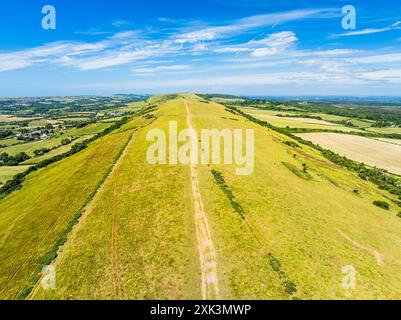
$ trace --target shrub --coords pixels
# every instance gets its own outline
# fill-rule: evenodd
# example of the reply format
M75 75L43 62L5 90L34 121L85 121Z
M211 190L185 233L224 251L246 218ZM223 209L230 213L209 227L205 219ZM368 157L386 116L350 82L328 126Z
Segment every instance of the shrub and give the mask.
M40 149L36 150L33 152L35 156L40 156L45 154L51 151L49 150L51 149L45 148Z
M245 212L241 205L238 203L230 187L227 185L222 173L213 169L211 171L216 183L221 189L224 193L229 201L233 209L238 213L241 218L241 219L245 219Z
M296 143L292 141L286 141L283 143L289 146L299 148L300 146Z
M374 201L373 203L374 205L383 209L388 210L390 209L390 205L387 202L383 201Z

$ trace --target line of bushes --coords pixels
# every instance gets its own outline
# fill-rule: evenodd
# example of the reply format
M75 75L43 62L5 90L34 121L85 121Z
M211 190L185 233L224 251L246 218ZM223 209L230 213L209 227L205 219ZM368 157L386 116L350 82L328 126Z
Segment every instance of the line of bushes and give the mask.
M245 212L241 205L237 202L230 187L227 185L223 176L222 173L219 172L213 169L211 171L216 183L221 189L229 200L232 207L239 215L241 219L245 219Z
M21 152L15 155L16 156L11 156L4 152L0 154L0 166L16 166L21 163L31 158L29 155L24 152Z
M334 163L357 173L363 179L371 182L377 185L380 189L385 190L396 196L401 200L401 180L390 174L384 170L376 168L368 168L365 164L356 162L327 149L322 148L322 147L295 135L289 130L285 128L279 128L265 121L257 119L250 115L243 112L235 107L229 106L226 105L226 110L230 113L244 117L250 121L285 135L304 145L306 145L319 151L325 158Z
M307 180L309 181L313 179L311 175L307 172L307 168L306 164L303 164L303 170L302 170L298 168L294 165L290 163L286 162L282 162L283 165L289 170L297 176L302 179Z
M290 280L288 276L282 269L281 263L270 253L268 253L267 258L269 264L273 271L277 273L279 277L282 282L282 285L286 293L291 296L297 292L297 288L295 284Z
M374 201L373 203L374 205L383 209L388 210L390 209L390 205L387 202L383 201Z

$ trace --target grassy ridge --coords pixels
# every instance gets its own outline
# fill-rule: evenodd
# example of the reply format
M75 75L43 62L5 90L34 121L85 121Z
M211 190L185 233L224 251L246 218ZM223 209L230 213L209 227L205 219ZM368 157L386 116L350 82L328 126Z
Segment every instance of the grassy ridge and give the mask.
M9 196L0 202L0 297L4 299L11 299L26 295L32 282L37 278L39 265L50 260L48 256L63 236L68 227L104 176L116 155L132 132L132 125L128 124L115 133L100 139L90 144L88 148L68 158L54 164L50 164L47 168L34 172L27 176L23 189Z
M286 141L297 143L293 139L245 119L241 116L228 113L223 106L213 103L206 104L193 99L190 103L195 128L253 128L255 132L255 172L249 176L236 176L234 165L200 166L200 186L206 210L211 221L212 235L217 252L219 280L222 286L223 297L238 299L290 299L295 297L302 299L394 298L401 298L401 277L398 271L401 265L401 255L398 249L401 231L401 221L396 215L399 210L393 205L388 212L372 204L376 200L396 199L385 191L377 189L375 185L361 179L357 175L330 162L317 151L307 145L294 146ZM245 213L245 220L241 219L223 190L216 184L211 170L219 171L223 175L226 184ZM357 272L357 288L353 290L344 290L341 285L343 276L341 269L346 265L353 265ZM378 264L373 252L377 252L383 260L383 264ZM303 163L307 168L307 173L311 178L304 179ZM292 172L287 167L296 168L299 175Z
M385 211L373 203L396 201L396 197L357 176L355 172L334 164L311 145L302 143L283 132L275 131L213 102L203 102L192 95L186 95L195 129L255 129L255 170L249 177L235 175L236 165L198 165L199 186L217 254L217 268L221 297L227 299L363 299L401 298L400 251L401 218L397 217L398 209L392 205ZM17 268L23 268L29 258L11 261L16 252L36 256L38 249L48 253L52 246L47 246L45 250L36 243L38 239L47 244L49 234L57 238L96 188L124 142L121 137L127 137L137 128L124 154L90 205L90 212L74 229L55 264L57 275L57 290L37 290L33 299L175 299L200 297L199 261L196 244L189 167L185 165L148 165L145 152L150 144L145 137L150 128L167 130L169 120L177 120L179 129L186 128L186 108L180 99L165 101L155 113L130 122L115 133L93 143L90 148L30 176L23 189L7 197L9 214L0 216L1 251L0 270L25 275ZM355 290L345 290L341 285L343 277L342 268L351 264L357 272L357 286ZM84 153L89 161L94 161L90 156L98 142L108 148L119 142L120 148L115 147L114 155L100 154L95 158L104 164L82 163ZM1 284L15 293L24 285L11 275L6 279L0 278ZM63 177L64 171L50 171L68 165L77 172L86 166L85 174ZM41 195L51 185L44 197L34 202L34 196L21 202L41 186L35 196ZM31 210L32 220L23 216L17 224L22 209ZM64 220L55 224L56 230L49 228L49 222L55 216ZM56 174L70 192L66 193L53 179ZM56 213L42 210L50 201ZM20 235L15 228L23 226L31 229ZM18 246L18 250L5 254L12 244ZM30 251L25 245L26 238L32 242ZM10 227L13 237L3 237ZM89 183L91 188L81 188Z
M150 143L146 141L147 131L154 128L167 130L169 120L177 120L180 129L185 127L185 110L182 101L173 100L163 104L150 125L139 130L135 133L131 144L91 206L91 212L80 223L76 231L63 248L63 253L55 265L57 273L57 290L44 290L40 287L33 299L180 299L184 298L191 299L200 298L200 283L199 264L195 236L189 172L188 166L149 165L146 160L146 151Z

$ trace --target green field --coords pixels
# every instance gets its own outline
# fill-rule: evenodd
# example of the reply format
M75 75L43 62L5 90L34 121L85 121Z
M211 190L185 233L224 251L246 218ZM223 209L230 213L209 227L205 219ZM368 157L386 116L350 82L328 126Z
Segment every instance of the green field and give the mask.
M0 141L0 145L8 146L16 144L23 143L23 141L19 141L14 138L9 138L5 139L1 139ZM4 152L2 150L5 148L0 148L0 152Z
M0 114L0 122L6 122L4 123L13 122L20 122L33 120L40 119L38 118L34 118L18 117L11 115L6 115Z
M401 127L382 128L378 128L372 127L367 130L370 131L375 132L383 134L393 134L393 133L397 134L401 134Z
M77 139L76 139L71 143L67 145L62 145L59 147L54 149L49 152L44 154L44 155L34 157L23 162L22 165L38 164L38 163L69 151L72 147L75 144L80 143L92 137L92 135L84 135Z
M292 115L296 114L299 115L299 113L286 112L266 110L260 110L248 108L243 108L244 112L258 119L269 122L271 124L277 127L283 128L290 127L288 128L310 129L331 130L335 130L345 132L363 132L357 128L349 127L329 122L330 121L336 120L339 118L332 116L325 116L326 120L320 120L311 118L293 117L285 117L285 115ZM320 114L307 114L309 115L320 116L324 119ZM283 115L283 117L276 116L278 114Z
M102 131L111 125L110 123L102 123L100 122L98 123L91 124L82 128L73 128L65 131L62 135L58 134L53 137L43 140L39 140L7 147L1 149L0 148L1 152L5 152L10 155L14 155L21 152L26 152L30 156L34 156L33 152L38 149L47 148L51 149L58 146L65 147L61 145L61 141L67 137L76 136L80 137L83 136L88 136ZM14 139L15 143L19 140Z
M0 185L3 184L9 180L13 178L13 176L26 170L29 168L29 165L19 165L21 166L11 167L7 167L1 166L0 169Z

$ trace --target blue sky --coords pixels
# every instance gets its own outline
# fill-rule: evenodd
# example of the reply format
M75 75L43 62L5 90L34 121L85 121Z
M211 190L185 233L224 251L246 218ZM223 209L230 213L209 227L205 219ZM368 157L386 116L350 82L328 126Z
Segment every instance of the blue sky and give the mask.
M0 6L0 97L22 96L182 92L186 91L260 95L401 95L401 9L400 0L373 1L307 0L204 0L200 1L164 0L129 1L61 0L2 0ZM57 30L43 30L41 24L43 16L42 7L46 5L52 5L56 8ZM356 30L346 30L342 28L343 5L354 5L356 12Z

